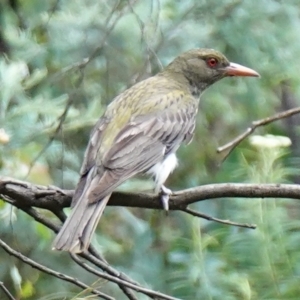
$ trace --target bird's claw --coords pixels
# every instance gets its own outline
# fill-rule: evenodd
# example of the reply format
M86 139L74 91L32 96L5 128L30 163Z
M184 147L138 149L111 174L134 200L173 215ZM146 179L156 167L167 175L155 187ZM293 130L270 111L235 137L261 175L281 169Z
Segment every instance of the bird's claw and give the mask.
M164 186L162 186L160 192L160 198L162 203L163 209L167 212L169 209L169 198L172 193L172 191Z

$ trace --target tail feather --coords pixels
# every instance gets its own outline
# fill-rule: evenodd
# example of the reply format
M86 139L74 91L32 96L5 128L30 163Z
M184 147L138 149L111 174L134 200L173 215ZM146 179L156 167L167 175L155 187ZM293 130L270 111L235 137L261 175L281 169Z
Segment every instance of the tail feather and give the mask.
M53 248L60 250L68 251L74 253L78 253L82 252L88 248L90 241L95 230L99 220L109 199L111 194L109 194L99 201L95 203L88 203L88 199L79 199L74 207L71 212L71 215L68 217L60 231L56 237L53 244Z

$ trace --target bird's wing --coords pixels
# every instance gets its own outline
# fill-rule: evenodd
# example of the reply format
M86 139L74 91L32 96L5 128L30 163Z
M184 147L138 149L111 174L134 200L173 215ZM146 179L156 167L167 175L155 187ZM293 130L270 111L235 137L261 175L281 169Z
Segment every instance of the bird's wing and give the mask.
M105 117L101 117L98 121L94 127L90 135L90 139L85 154L82 166L80 172L81 176L76 188L72 201L71 207L74 207L81 196L84 190L87 185L87 181L89 173L94 166L100 146L102 142L102 134L106 127L107 127L108 121Z
M90 203L96 202L112 192L119 185L129 178L139 173L147 171L155 164L159 162L169 153L176 151L182 142L191 138L191 133L194 127L194 118L196 111L189 110L165 110L159 113L148 115L137 116L131 121L119 132L110 148L98 163L98 166L94 166L89 173L93 172L93 176L88 176L88 189L84 191Z

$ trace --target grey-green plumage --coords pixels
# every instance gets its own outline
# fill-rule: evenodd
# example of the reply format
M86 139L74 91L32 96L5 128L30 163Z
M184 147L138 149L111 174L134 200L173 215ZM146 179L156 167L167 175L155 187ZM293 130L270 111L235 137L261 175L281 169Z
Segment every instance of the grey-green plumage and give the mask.
M204 89L225 76L259 76L255 71L229 62L221 53L210 49L196 49L184 53L178 57L161 72L156 75L136 84L116 97L111 103L92 131L89 144L86 151L81 171L81 177L77 186L72 203L73 210L54 242L54 248L74 252L81 252L87 248L93 233L112 192L124 181L138 174L147 173L153 175L158 189L168 190L162 185L176 165L176 158L175 153L182 143L189 143L193 136L200 94Z

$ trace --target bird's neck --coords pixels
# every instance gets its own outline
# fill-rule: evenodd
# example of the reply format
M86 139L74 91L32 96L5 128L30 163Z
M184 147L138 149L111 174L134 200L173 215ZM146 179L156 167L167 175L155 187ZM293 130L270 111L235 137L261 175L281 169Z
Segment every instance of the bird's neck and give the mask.
M189 85L189 89L191 94L196 98L200 98L200 96L205 89L206 89L207 85L205 83L192 81L187 79L187 81Z
M176 72L178 71L174 70L173 69L171 73L168 69L163 71L160 74L167 78L172 79L172 81L176 82L178 86L180 86L183 90L187 90L194 98L199 99L202 93L208 86L208 84L196 79L193 76L193 79L190 79L190 76L185 76L187 75L182 72Z

